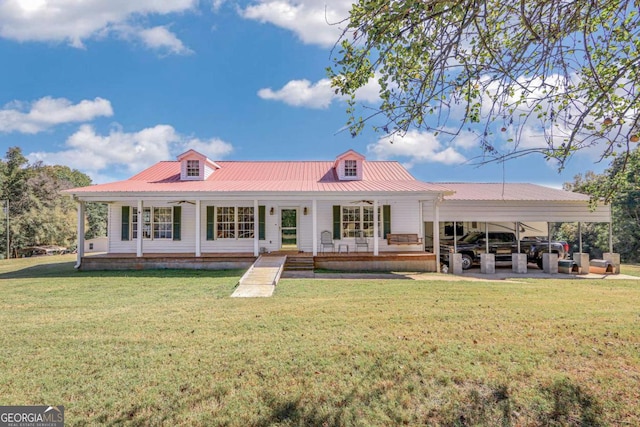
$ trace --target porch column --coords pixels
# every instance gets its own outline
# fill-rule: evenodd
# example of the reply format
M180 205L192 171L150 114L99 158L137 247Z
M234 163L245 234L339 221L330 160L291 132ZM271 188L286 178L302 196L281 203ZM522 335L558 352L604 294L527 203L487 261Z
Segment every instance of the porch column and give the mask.
M419 222L418 226L419 226L418 230L419 230L418 236L421 237L423 243L422 247L423 246L422 250L424 251L424 247L426 242L425 239L423 212L423 203L422 201L418 201L418 213L419 218L418 222Z
M318 244L317 221L317 200L313 198L312 203L312 208L311 206L312 212L312 252L313 256L317 256L318 252Z
M137 257L143 257L143 225L144 221L143 202L142 200L138 200L137 210L138 214L137 231Z
M377 199L373 199L373 223L374 227L373 234L374 238L373 239L373 255L378 257L379 253L379 225L378 223L379 219L378 210L379 204Z
M439 205L440 199L436 199L434 202L433 231L433 243L436 260L436 272L439 273L441 272L440 267L440 246L439 239L440 235L439 220Z
M84 255L85 227L85 203L82 201L78 201L77 204L77 260L75 268L79 268L81 265L82 259Z
M258 217L259 207L258 201L256 198L254 201L254 243L254 256L259 256L259 225L257 228L256 225L259 221L255 221Z
M195 256L200 258L201 254L201 203L200 199L196 199L195 204Z

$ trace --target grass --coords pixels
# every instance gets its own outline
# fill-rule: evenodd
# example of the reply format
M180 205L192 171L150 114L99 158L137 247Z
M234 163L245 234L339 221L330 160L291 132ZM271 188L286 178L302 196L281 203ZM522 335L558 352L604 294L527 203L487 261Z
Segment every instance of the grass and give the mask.
M640 425L640 280L521 280L517 282L456 282L396 280L282 280L271 299L229 299L241 272L172 271L100 272L75 272L69 257L0 261L0 405L64 404L67 425L338 426L401 425L493 426ZM640 275L640 267L625 266L623 273Z

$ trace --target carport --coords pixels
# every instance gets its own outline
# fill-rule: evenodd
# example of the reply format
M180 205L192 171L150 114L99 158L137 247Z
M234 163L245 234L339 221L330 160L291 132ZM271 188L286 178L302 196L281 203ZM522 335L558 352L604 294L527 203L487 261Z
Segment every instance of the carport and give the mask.
M579 224L584 223L609 223L609 252L613 253L611 231L611 211L609 205L599 204L594 207L590 205L590 197L586 195L532 184L496 183L443 183L440 184L456 193L433 202L423 202L423 218L425 225L425 241L431 241L436 258L440 260L440 242L445 223L453 223L453 234L457 234L457 223L473 223L479 231L486 230L486 224L512 224L517 234L521 228L518 224L541 223L546 224L547 236L550 223L570 222ZM582 252L582 242L580 238L580 252ZM430 230L432 230L432 236L428 236Z

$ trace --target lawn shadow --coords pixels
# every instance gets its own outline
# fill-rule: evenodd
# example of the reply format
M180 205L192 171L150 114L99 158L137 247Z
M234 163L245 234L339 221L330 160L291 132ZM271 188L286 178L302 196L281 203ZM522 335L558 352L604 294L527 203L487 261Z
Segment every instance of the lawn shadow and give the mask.
M605 425L602 419L603 411L602 407L593 396L579 386L573 383L568 378L563 378L546 387L541 388L542 394L551 405L550 409L543 411L539 414L539 421L544 425L581 426L591 426L596 427Z
M230 277L241 277L245 270L200 270L178 269L133 270L110 270L88 271L77 270L74 268L75 262L66 262L42 264L28 267L3 273L0 273L0 279L49 278L63 278L67 277L72 278L87 277L85 278L99 277L103 278L107 277L179 277L183 278L196 277L211 277L215 278Z

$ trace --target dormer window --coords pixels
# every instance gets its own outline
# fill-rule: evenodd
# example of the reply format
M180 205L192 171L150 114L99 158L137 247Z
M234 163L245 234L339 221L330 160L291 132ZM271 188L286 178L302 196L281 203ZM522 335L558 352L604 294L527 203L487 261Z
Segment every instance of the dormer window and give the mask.
M338 180L351 181L357 181L362 180L364 176L363 171L364 167L365 157L358 153L352 150L349 150L337 157L334 163L334 169L337 176Z
M178 156L178 160L180 163L180 179L188 181L202 181L207 180L216 169L220 169L220 166L203 155L194 150L190 150Z
M187 160L186 170L188 178L189 177L199 177L200 175L200 161L198 160Z
M344 165L344 176L347 177L356 177L358 176L357 171L357 161L355 160L345 160Z

